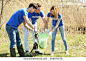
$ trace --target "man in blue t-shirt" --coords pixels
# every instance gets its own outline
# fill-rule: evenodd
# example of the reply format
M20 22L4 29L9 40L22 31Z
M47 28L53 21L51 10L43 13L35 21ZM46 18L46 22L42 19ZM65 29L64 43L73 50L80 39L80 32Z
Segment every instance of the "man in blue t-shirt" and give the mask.
M41 9L41 5L38 3L37 2L38 7L36 11L32 13L28 13L28 17L32 23L35 28L36 32L38 30L37 27L37 20L39 17L40 15L44 23L46 28L47 28L47 25L44 13L43 12ZM29 45L28 41L29 35L29 30L24 27L24 43L25 47L26 55L29 55ZM39 47L38 49L35 49L35 53L41 54L41 55L43 54L39 51ZM35 43L35 37L33 32L32 31L33 36L33 40Z
M28 24L27 25L31 27L32 29L31 30L35 29L33 25L31 23L28 18L28 12L34 12L37 8L38 7L36 3L32 3L27 7L29 8L24 8L20 9L13 14L9 20L6 25L6 30L8 34L10 41L10 53L11 57L16 57L15 47L15 43L17 46L18 52L20 56L25 56L24 53L23 46L22 48L21 40L18 30L18 26L22 23L24 22ZM29 29L26 25L25 27L29 30Z

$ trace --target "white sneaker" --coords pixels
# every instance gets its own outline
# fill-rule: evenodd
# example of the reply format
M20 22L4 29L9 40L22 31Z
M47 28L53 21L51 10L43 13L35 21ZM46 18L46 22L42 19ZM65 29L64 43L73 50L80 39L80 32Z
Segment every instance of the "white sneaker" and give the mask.
M69 53L70 52L66 51L66 55L69 55Z
M29 52L26 52L26 55L29 55Z
M53 57L54 53L54 52L52 52L51 54Z

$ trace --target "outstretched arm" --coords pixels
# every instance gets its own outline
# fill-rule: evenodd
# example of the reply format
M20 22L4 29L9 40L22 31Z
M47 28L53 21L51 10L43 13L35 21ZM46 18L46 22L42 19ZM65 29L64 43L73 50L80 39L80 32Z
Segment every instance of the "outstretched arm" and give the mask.
M25 28L26 28L31 31L33 30L28 26L26 22L24 21L23 23ZM31 18L28 18L31 23L32 23Z
M25 21L26 24L27 22L27 25L31 27L33 29L35 29L31 22L30 21L27 16L23 16L23 17Z
M49 17L47 17L47 24L48 26L49 18Z
M33 30L25 24L27 23L24 21L23 23L25 28L26 28L31 31Z
M52 31L53 32L54 32L56 28L57 28L59 24L61 19L58 19L58 21L55 27Z
M46 30L48 27L47 22L45 18L46 17L42 17L43 22L44 22Z

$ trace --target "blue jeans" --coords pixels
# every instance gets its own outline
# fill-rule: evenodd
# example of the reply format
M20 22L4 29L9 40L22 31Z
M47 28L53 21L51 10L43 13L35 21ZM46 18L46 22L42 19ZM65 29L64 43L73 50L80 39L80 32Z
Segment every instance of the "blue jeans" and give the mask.
M62 26L58 26L56 30L52 33L52 42L51 40L52 47L52 51L54 51L55 41L57 30L59 28L61 35L63 41L65 46L65 50L68 50L67 43L65 36L65 32L64 25ZM54 29L55 26L52 25L52 29Z
M20 46L21 44L21 39L19 33L17 29L13 28L10 26L6 25L6 30L8 34L10 41L10 48L15 48L15 44L17 44L17 46Z

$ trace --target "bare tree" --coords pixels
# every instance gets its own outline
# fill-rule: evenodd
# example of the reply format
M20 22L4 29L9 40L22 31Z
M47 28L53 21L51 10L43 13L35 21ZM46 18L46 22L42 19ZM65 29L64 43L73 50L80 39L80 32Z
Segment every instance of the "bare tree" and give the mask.
M1 21L3 14L3 9L6 4L10 1L12 0L6 0L5 4L4 1L5 0L0 0L2 2L1 7L0 19L0 34L1 32L1 25L2 27L1 23L2 19Z
M5 0L2 0L1 10L0 19L0 34L1 32L1 21L3 10L3 1Z

